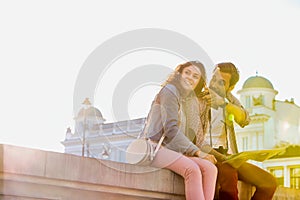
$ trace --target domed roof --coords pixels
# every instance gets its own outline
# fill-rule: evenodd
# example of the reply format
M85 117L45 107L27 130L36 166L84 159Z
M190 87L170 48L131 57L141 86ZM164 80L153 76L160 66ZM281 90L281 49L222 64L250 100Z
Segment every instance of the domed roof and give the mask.
M82 117L90 118L94 118L100 120L105 120L102 115L102 114L99 109L96 108L92 106L90 106L90 107L86 109L82 108L78 113L77 118L84 118Z
M267 79L261 76L253 76L249 78L244 82L242 89L243 87L243 89L252 88L265 88L274 89L274 88L271 82Z

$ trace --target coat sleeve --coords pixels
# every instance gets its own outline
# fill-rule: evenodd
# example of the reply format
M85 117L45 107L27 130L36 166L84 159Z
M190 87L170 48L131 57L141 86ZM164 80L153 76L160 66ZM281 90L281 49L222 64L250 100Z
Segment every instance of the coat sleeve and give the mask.
M161 92L159 96L159 103L161 107L161 117L164 129L164 132L166 136L166 143L167 141L166 147L172 150L189 155L194 155L196 151L200 149L195 145L187 138L183 132L183 130L179 127L181 122L180 119L179 113L180 106L179 99L174 92L167 88L164 88Z
M237 106L242 110L240 111L244 112L245 118L245 119L241 121L236 121L236 122L240 127L244 128L246 126L250 123L250 117L248 111L243 107L238 99L233 95L231 93L227 93L227 99L233 104Z

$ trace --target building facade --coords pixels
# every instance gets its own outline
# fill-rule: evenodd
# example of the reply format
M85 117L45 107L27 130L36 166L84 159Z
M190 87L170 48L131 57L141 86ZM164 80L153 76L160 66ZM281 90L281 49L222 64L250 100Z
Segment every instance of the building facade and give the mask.
M261 163L257 162L252 162L255 164L271 172L277 179L279 185L292 188L300 189L300 151L297 151L298 147L300 144L300 107L294 103L294 99L282 101L276 100L277 92L269 80L261 76L254 76L247 79L244 83L242 89L237 92L240 96L240 101L249 112L251 119L251 123L244 128L236 127L237 139L239 151L269 149L286 146L289 151L282 155L265 161Z
M88 99L85 99L82 107L75 118L75 129L73 133L69 127L67 130L65 140L61 142L65 148L65 153L84 156L121 162L125 162L125 150L131 141L137 137L141 132L144 126L145 118L136 119L132 120L120 121L112 123L103 123L106 121L103 117L101 112L96 108L92 106Z

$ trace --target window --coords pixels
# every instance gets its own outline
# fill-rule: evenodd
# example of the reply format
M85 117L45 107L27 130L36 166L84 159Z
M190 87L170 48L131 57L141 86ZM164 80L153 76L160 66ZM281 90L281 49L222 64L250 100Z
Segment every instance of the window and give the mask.
M250 100L250 96L246 96L245 99L245 108L250 108L251 104Z
M290 169L290 188L300 189L300 166L296 166L291 168Z
M270 167L272 168L268 168L268 171L276 178L277 182L278 185L283 186L284 186L284 168L282 167Z
M248 137L243 137L242 140L242 150L244 151L248 150Z

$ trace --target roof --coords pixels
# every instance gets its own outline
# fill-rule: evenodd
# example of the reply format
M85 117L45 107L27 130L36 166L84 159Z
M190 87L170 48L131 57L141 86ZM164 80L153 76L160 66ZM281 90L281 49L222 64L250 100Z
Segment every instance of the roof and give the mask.
M243 87L243 89L250 88L265 88L274 89L274 88L271 82L267 79L261 76L253 76L249 78L244 82L242 89Z
M82 108L78 113L77 118L84 118L82 117L91 118L95 118L99 120L106 120L103 117L103 116L99 109L96 108L92 106L90 106L90 107L86 109Z

